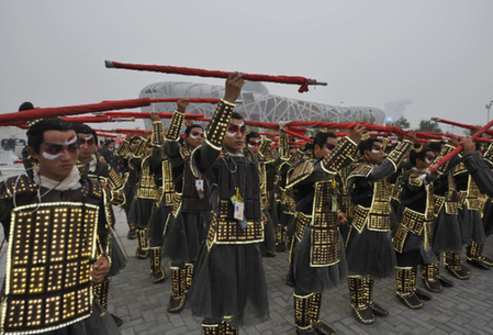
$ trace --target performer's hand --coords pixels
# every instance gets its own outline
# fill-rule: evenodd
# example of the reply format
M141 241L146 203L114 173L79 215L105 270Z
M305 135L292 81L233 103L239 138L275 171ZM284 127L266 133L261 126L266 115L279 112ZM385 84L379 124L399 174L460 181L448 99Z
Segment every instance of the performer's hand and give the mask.
M109 272L111 264L110 263L108 258L104 255L101 255L96 261L93 265L91 273L92 280L96 283L101 283L106 277Z
M348 220L346 214L343 212L339 211L337 215L337 220L340 225L342 225L347 224Z
M153 122L156 121L160 121L160 117L158 113L152 112L150 114L150 118Z
M185 100L178 100L177 103L177 111L181 113L185 113L186 109L189 104L189 102Z
M460 143L464 148L464 154L471 154L475 152L476 150L476 145L473 141L471 137L464 137L460 142Z
M241 75L240 73L236 72L232 74L231 74L226 81L225 86L225 91L224 100L225 100L231 103L235 103L235 102L238 98L240 96L241 90L244 84L244 80Z
M355 143L359 143L361 140L362 136L365 131L365 128L361 125L356 125L355 127L350 130L349 136Z

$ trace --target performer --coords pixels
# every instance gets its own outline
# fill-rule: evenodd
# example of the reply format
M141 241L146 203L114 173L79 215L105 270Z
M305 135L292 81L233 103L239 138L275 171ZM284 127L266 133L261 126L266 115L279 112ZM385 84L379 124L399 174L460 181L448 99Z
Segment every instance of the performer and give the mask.
M204 317L203 328L204 334L238 334L238 325L242 323L257 322L268 318L268 306L266 282L259 246L264 237L261 215L258 167L256 161L249 160L243 154L245 143L245 125L242 116L233 112L234 103L239 95L244 82L240 74L234 74L227 79L224 99L219 103L211 122L207 128L205 142L193 152L191 158L192 170L195 176L202 176L211 188L207 195L211 202L211 218L208 229L208 239L199 259L190 298L193 314Z
M67 124L57 119L46 119L38 122L28 130L28 144L31 156L39 163L39 170L34 173L33 178L25 175L10 178L0 184L0 220L4 228L4 233L9 242L6 286L2 293L2 299L5 310L1 327L5 333L41 333L55 335L75 334L80 335L107 334L120 334L114 322L92 298L92 285L104 282L111 265L108 242L109 223L107 219L103 187L96 181L82 177L75 165L78 153L77 134Z
M397 172L402 163L406 159L413 146L412 142L407 139L402 140L389 155L385 157L383 145L379 140L370 138L359 144L360 161L352 166L352 170L348 178L348 188L354 207L346 250L349 274L348 279L348 285L352 309L357 320L365 324L372 324L375 320L375 316L387 316L388 312L373 300L374 277L383 278L390 276L395 265L395 255L393 251L391 237L391 204L392 186L389 180L391 176Z
M396 294L404 305L412 309L418 309L423 307L423 301L431 300L431 296L424 291L416 287L418 265L423 265L426 279L433 292L439 292L440 289L437 274L426 266L434 265L436 261L432 248L432 238L433 224L436 219L434 203L434 175L428 174L427 169L432 163L447 154L453 148L445 147L439 156L428 146L423 146L420 150L416 149L411 152L410 161L412 168L404 174L405 183L401 197L401 201L403 208L401 221L394 235L393 243L397 258L397 264L395 276ZM448 174L448 165L443 165L437 174Z
M21 156L24 168L29 177L33 178L34 172L37 168L37 163L30 154L28 146L25 146L21 152ZM22 103L19 107L18 111L20 112L26 110L34 109L34 105L31 102L27 101ZM37 121L35 120L30 122L31 125Z
M245 155L257 161L259 168L261 205L262 213L262 219L264 226L264 241L261 246L262 257L275 257L276 222L270 212L271 207L270 202L273 189L273 172L275 172L273 164L274 161L269 153L271 140L264 139L256 132L249 132L246 137L246 146Z
M336 138L335 134L319 133L314 137L313 154L313 159L305 160L293 168L289 174L286 188L293 189L296 203L296 237L298 241L294 250L293 266L295 290L293 294L297 334L334 334L333 330L319 319L323 290L340 284L346 274L346 266L344 254L344 244L340 235L338 225L346 220L340 208L341 183L336 172L348 165L355 157L362 130L359 126L351 132L351 137L344 137L335 144Z
M166 237L166 254L171 260L171 292L167 309L169 313L179 313L185 305L187 294L191 288L194 267L198 257L200 248L207 238L207 226L209 219L209 200L207 196L208 185L202 176L193 174L190 165L190 158L192 151L203 143L204 134L202 126L195 124L190 124L185 131L182 144L180 140L180 131L184 118L184 114L187 104L183 102L177 102L178 109L173 116L166 136L165 149L173 168L174 189L181 195L180 209L175 219L170 220Z
M106 201L105 214L107 216L108 228L111 231L108 238L109 254L112 260L112 264L109 275L114 277L126 266L127 258L124 251L114 230L115 218L112 205L120 205L126 202L123 193L124 182L118 172L106 162L104 158L98 154L97 149L98 138L96 133L90 126L80 123L72 125L78 135L79 151L77 166L82 177L90 179L101 184L103 188ZM108 276L104 282L95 286L95 293L101 307L107 311L108 304L110 280ZM123 320L114 314L111 314L118 326L123 325Z
M478 208L481 212L485 206L486 200L486 196L492 196L493 192L493 173L491 169L493 166L493 144L491 144L482 157L476 149L476 146L470 138L463 141L464 151L464 165L467 169L469 174L468 186L466 198L466 205L470 208ZM467 255L466 259L468 263L482 269L488 269L493 267L493 260L483 255L484 243L473 239L467 249ZM492 231L491 218L486 211L486 215L483 219L484 224L480 226L483 228L485 235L485 241L487 236L491 235ZM465 220L466 212L463 218Z

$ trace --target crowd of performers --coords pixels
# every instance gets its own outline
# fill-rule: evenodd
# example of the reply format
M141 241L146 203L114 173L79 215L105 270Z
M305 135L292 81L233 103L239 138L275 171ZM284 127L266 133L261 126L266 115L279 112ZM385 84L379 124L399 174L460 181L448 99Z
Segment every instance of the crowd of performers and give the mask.
M247 129L243 117L234 110L244 82L240 74L233 74L226 80L225 93L206 129L199 124L185 121L186 101L180 101L166 130L158 115L152 115L152 133L149 137L128 136L114 153L98 151L98 136L92 128L84 124L70 124L59 119L36 120L27 129L28 147L23 153L26 174L8 179L0 184L0 217L8 244L7 279L2 292L2 331L7 334L45 333L70 335L117 334L121 319L107 312L110 280L126 265L126 256L114 232L115 218L112 206L121 206L125 211L129 227L128 238L137 240L136 258L149 260L150 280L156 283L171 280L168 313L180 313L185 307L203 318L203 333L209 335L237 335L239 326L258 323L269 318L268 291L262 257L289 257L289 267L280 274L293 289L293 318L297 334L333 334L334 330L320 319L322 292L347 282L354 317L366 325L390 313L375 301L374 283L377 279L395 276L395 295L407 308L418 309L446 287L452 287L454 282L443 275L443 268L457 280L469 280L471 271L464 262L483 270L491 269L493 261L482 254L487 237L493 230L493 173L493 145L481 147L470 138L462 139L463 152L431 173L429 167L449 153L460 143L439 141L422 144L411 134L394 141L368 135L363 127L357 126L344 136L326 130L316 133L310 144L301 148L291 147L289 135L281 129L279 145L274 147L271 140ZM425 290L417 287L418 276L423 282ZM170 266L165 268L163 259L170 259ZM31 109L33 105L25 104L20 109Z

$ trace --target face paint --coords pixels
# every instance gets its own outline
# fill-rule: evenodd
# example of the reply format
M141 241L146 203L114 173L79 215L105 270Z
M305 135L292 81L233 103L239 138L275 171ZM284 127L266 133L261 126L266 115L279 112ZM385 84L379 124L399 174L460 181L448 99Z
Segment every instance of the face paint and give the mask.
M337 146L331 143L326 143L326 147L328 150L332 150Z
M238 132L242 135L245 134L246 128L246 126L242 123L240 126L232 124L228 126L227 133L227 135L231 136L231 137L236 135Z
M54 143L43 143L44 148L41 154L45 159L50 160L54 160L60 158L64 150L66 150L70 153L75 153L79 147L77 137L73 137L72 139L66 141L62 144Z
M203 132L191 132L189 136L190 138L194 139L203 138L204 136Z
M93 135L88 135L80 134L79 137L79 145L82 145L87 144L85 145L90 146L94 144L95 144L95 140Z

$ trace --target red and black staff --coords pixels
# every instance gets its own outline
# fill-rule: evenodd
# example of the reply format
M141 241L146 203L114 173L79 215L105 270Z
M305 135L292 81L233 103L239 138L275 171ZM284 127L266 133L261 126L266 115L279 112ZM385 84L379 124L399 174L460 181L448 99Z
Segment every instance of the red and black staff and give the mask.
M135 64L112 61L106 60L105 63L106 68L112 68L132 70L158 72L163 73L193 76L220 78L227 78L234 72L211 70L196 68L183 67L163 65L157 65ZM300 76L272 75L260 74L242 73L242 77L246 80L251 81L258 81L300 85L298 91L301 93L307 92L310 85L326 86L328 84L326 83Z

